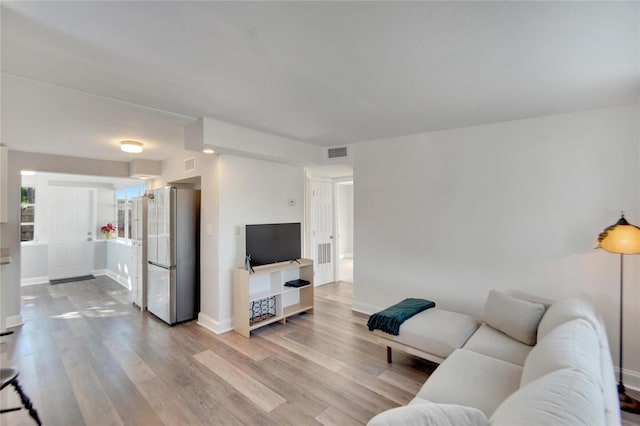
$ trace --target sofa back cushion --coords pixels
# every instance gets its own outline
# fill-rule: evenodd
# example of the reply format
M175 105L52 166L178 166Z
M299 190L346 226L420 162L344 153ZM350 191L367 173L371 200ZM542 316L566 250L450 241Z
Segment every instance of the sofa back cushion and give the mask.
M487 298L482 316L482 321L494 328L519 341L531 346L536 344L536 336L539 323L545 311L544 305L540 303L534 303L516 298L495 290L491 290Z
M589 377L576 370L568 369L562 369L546 375L521 388L506 399L496 410L490 418L491 426L497 426L560 425L605 425L605 414L603 396L600 386Z
M598 383L602 383L600 346L597 332L590 323L582 319L576 319L565 323L555 328L543 338L538 343L529 354L525 361L521 378L521 386L525 386L529 383L541 377L554 371L567 368L581 371Z
M581 294L567 298L562 299L552 304L547 310L539 324L538 331L538 339L541 339L556 327L563 323L570 321L577 318L581 318L593 325L596 330L598 326L598 321L593 304L590 297L585 294Z

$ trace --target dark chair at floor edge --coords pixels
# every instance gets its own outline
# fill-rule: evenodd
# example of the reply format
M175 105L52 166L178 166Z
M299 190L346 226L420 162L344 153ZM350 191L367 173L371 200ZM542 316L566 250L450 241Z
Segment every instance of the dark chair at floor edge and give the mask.
M0 391L10 384L12 385L18 394L25 409L28 410L29 414L39 426L42 424L36 410L30 400L22 389L18 381L19 372L12 368L0 368ZM14 408L0 409L0 414L21 410L23 407L16 407Z

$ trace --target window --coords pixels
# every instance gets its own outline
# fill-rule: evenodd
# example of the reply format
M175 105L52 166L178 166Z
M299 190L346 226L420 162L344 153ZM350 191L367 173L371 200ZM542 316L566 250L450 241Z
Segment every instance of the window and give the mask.
M21 187L21 223L20 225L21 241L34 241L35 210L35 188L31 187Z
M130 239L131 237L131 231L132 199L142 195L145 193L146 185L142 184L119 189L116 192L116 197L117 237L121 238Z

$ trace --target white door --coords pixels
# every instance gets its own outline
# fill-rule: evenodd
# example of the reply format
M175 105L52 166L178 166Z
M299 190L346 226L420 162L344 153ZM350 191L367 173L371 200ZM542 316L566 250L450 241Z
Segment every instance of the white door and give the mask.
M334 272L334 238L333 183L331 182L314 180L311 183L312 197L311 208L312 246L314 258L314 271L315 273L314 282L316 286L335 281Z
M52 187L50 193L52 200L52 206L49 233L48 256L48 271L50 280L91 275L93 271L94 255L93 238L94 208L94 190L82 188L60 188Z

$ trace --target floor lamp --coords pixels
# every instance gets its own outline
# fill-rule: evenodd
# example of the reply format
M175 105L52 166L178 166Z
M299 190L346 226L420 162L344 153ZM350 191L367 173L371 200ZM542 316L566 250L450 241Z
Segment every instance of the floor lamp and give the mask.
M625 254L640 254L640 228L629 223L624 216L624 212L622 212L621 217L614 225L607 227L604 231L599 234L597 248L601 248L611 253L620 254L620 316L619 357L619 375L618 390L621 409L633 413L640 414L640 401L628 396L623 382L623 260Z

